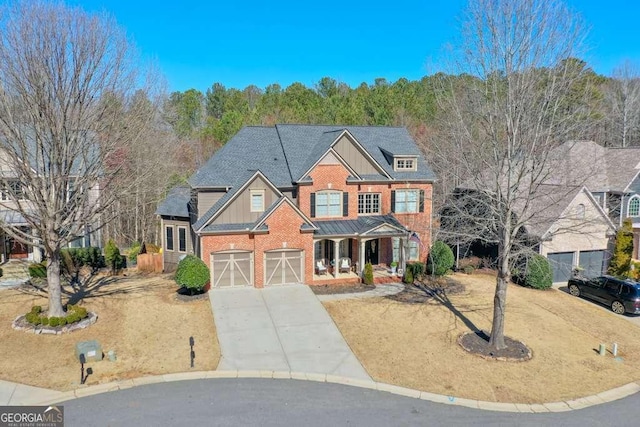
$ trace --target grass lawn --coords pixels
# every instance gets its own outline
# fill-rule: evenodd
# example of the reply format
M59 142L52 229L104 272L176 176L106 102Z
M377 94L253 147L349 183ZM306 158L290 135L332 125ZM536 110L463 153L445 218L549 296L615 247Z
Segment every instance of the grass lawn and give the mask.
M90 362L85 366L92 367L94 373L87 378L88 385L149 375L190 371L189 337L193 336L195 340L195 370L212 370L217 367L220 353L209 299L187 302L177 301L175 296L176 284L163 276L140 276L128 277L107 277L97 278L80 295L76 294L80 305L98 314L98 321L87 329L61 335L39 335L14 330L10 324L17 316L26 313L34 305L47 306L45 296L28 294L15 290L0 290L0 379L59 390L69 390L79 387L80 366L75 356L75 344L80 341L96 339L101 344L106 357L107 351L113 349L117 355L117 362L110 362L107 357L101 362Z
M606 311L588 301L576 298L557 290L541 291L510 285L507 293L506 334L527 344L533 352L533 359L525 362L503 362L483 359L466 352L456 343L459 335L470 330L469 323L490 332L495 278L488 275L457 275L453 277L466 285L466 292L449 296L450 303L459 312L458 316L440 303L432 300L424 304L405 304L382 298L328 302L324 304L359 360L375 380L435 393L488 401L526 403L552 402L590 395L635 381L640 380L640 328L622 317ZM618 343L620 360L615 360L609 352L605 358L595 352L600 343L606 343L609 350L613 341Z

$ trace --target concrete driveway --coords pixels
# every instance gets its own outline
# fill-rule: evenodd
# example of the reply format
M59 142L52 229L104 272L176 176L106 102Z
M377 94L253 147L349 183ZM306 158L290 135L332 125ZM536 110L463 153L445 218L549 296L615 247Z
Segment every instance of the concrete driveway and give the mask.
M251 288L215 289L209 292L222 355L218 370L267 370L330 374L365 380L372 380L349 347L333 321L313 292L306 285L295 285L260 289Z

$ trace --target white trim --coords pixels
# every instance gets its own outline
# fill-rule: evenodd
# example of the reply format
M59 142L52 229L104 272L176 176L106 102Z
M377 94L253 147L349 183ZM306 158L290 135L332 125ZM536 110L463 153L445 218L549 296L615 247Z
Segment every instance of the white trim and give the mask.
M176 226L176 227L178 231L178 248L177 252L182 253L187 253L188 251L188 246L187 231L187 227L183 226ZM184 238L185 243L185 247L184 251L180 250L180 229L184 230L185 236L185 240ZM174 239L175 241L175 237L174 235ZM174 246L175 248L175 243Z
M265 211L265 189L251 189L249 190L250 194L250 212L260 213ZM260 196L261 205L259 209L258 210L254 209L253 200L254 195L255 196Z
M358 198L357 203L358 201L358 215L368 216L369 215L379 215L382 211L382 193L380 192L358 192L357 194ZM366 212L360 212L360 196L365 196L368 195L378 195L378 211L376 212L364 213ZM363 208L366 207L366 201L363 200ZM373 203L373 200L370 202Z
M164 234L164 239L165 247L164 249L168 252L174 252L175 250L175 225L171 224L172 225L166 225L165 223ZM172 243L172 247L170 250L168 247L167 230L170 228L172 231L172 237L171 241Z
M394 156L394 171L417 171L417 156ZM400 168L399 165L399 161L404 161L402 162L411 161L412 166L410 167L404 167Z
M640 217L640 196L637 194L633 194L629 199L627 203L627 207L626 216L627 217L633 218ZM639 205L638 206L638 213L635 215L631 215L630 212L631 202L634 200L638 200Z
M237 191L236 193L219 208L216 213L209 218L195 233L200 233L207 226L212 222L234 201L235 201L250 184L252 182L258 177L262 178L265 183L275 192L278 197L282 197L283 195L278 188L273 185L266 177L266 176L259 171L256 171Z
M343 208L344 192L339 190L329 189L324 189L315 192L315 218L318 219L335 218L339 218L343 217ZM327 194L327 205L326 203L327 211L327 215L318 215L318 195L323 194ZM337 214L333 215L329 214L330 200L330 194L339 194L339 199L338 203L339 211Z
M403 214L413 214L420 213L420 196L422 189L408 188L402 188L398 189L394 189L395 195L394 205L392 209L394 213ZM397 209L398 199L398 192L408 193L409 192L413 192L417 194L416 199L416 211L408 211L408 200L405 200L404 203L407 204L407 210L403 212L399 212Z

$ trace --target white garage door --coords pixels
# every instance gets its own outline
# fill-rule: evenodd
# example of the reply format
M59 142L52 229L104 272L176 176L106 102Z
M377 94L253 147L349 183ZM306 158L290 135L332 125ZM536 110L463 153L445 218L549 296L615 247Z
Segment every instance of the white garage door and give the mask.
M564 282L568 281L571 275L573 264L574 252L565 252L561 253L550 253L546 255L553 271L553 282Z
M271 285L294 284L303 282L304 278L304 252L299 250L283 250L279 251L265 252L265 286Z
M253 285L253 252L227 252L223 253L211 253L211 265L212 287L249 286Z

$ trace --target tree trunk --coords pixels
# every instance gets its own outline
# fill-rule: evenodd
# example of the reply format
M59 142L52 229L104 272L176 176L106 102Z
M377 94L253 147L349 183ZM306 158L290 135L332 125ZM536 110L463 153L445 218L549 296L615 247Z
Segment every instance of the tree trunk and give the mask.
M48 284L48 297L49 301L48 314L49 317L55 316L56 317L60 317L64 316L64 312L62 304L61 289L60 266L60 250L55 250L48 254L47 278Z
M503 276L501 270L498 274L494 299L494 305L492 327L489 344L493 349L498 350L503 349L506 347L504 339L504 319L506 303L507 283L507 279Z

